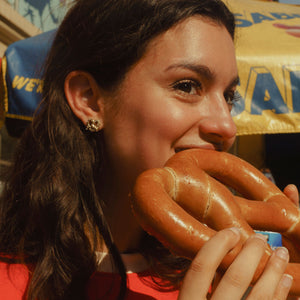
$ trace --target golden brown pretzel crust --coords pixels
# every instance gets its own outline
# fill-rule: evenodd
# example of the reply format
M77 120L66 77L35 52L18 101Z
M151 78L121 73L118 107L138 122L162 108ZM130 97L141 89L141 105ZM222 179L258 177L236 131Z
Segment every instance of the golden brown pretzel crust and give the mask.
M228 153L199 149L191 149L176 154L166 163L164 168L153 169L146 171L139 176L136 183L132 200L132 207L135 214L142 227L150 234L154 236L173 252L179 255L192 259L206 241L221 229L235 226L240 228L242 236L241 241L224 259L220 267L222 271L226 269L239 252L244 241L255 232L252 229L278 231L293 244L293 251L300 249L300 211L274 184L255 168L248 163ZM294 277L294 282L291 290L291 294L300 295L300 264L296 263L289 263L286 272ZM259 277L272 252L269 247L266 252L255 274L254 281ZM245 198L239 197L233 195L226 186L231 187ZM300 257L299 252L292 257Z

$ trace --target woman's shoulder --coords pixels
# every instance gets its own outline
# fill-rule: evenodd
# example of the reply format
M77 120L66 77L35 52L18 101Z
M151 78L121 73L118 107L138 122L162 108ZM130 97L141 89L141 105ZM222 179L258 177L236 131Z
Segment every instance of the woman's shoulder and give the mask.
M22 300L27 288L29 279L29 271L27 267L23 265L19 264L8 264L4 262L0 262L0 299L11 300Z

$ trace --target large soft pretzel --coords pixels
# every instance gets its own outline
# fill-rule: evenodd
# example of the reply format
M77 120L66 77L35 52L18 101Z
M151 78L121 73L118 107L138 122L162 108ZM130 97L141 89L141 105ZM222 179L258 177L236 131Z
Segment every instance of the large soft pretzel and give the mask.
M286 272L293 276L294 280L291 293L295 295L300 295L300 264L296 263L300 253L294 250L300 248L300 211L275 185L253 166L231 154L209 150L194 149L183 151L174 155L166 164L164 168L151 169L144 172L137 179L132 200L132 208L138 220L144 229L159 240L174 253L192 259L204 243L220 229L236 226L240 228L242 236L241 242L224 258L220 268L225 271L240 250L244 241L254 233L253 229L278 231L294 245L292 250L295 263L289 263ZM264 268L272 252L270 247L262 259L254 277L254 283ZM230 187L243 196L242 197L234 196L226 186Z

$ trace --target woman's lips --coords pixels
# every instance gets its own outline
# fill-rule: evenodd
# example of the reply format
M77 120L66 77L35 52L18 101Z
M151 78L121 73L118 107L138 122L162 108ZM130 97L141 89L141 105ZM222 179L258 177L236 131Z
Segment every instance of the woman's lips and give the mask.
M211 144L207 145L201 145L197 146L195 145L183 146L175 147L175 153L181 152L185 150L194 149L198 149L215 150L220 150L214 145Z

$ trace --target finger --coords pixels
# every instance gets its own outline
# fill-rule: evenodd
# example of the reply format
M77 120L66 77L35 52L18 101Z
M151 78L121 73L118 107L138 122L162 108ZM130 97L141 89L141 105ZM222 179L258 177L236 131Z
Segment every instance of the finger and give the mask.
M299 193L297 188L294 184L290 184L286 186L283 191L286 196L297 206L299 206Z
M281 279L278 286L274 296L273 298L274 300L278 300L287 299L289 293L291 286L292 286L293 278L292 276L288 274L284 274ZM288 298L288 299L292 300L293 298L294 300L299 299L298 297L294 298L294 297L290 298Z
M183 282L178 299L181 300L198 300L205 299L216 271L216 270L226 254L236 245L240 238L240 233L238 229L234 228L230 228L218 232L207 242L206 242L192 262Z
M245 244L242 250L227 270L218 286L215 291L213 295L212 299L241 299L251 282L254 274L265 251L267 246L266 237L260 234L255 234L248 239Z
M289 278L282 279L285 270L288 263L289 258L289 254L287 248L281 247L275 250L272 255L263 273L253 288L248 299L257 299L259 295L260 297L264 296L264 299L274 299L274 295L281 296L277 299L286 299L286 290L288 292L289 288L284 285ZM285 298L281 298L284 296Z

